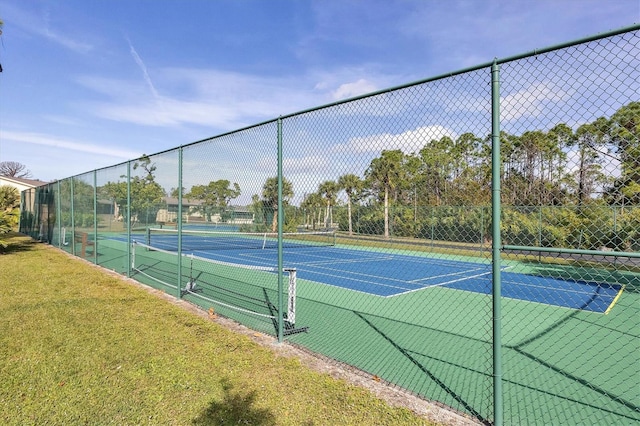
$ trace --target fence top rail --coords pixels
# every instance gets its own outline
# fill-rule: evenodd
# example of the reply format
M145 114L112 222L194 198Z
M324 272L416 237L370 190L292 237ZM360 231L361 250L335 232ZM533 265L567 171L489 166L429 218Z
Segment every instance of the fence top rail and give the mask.
M281 120L299 115L367 98L438 80L479 70L485 68L489 68L495 64L502 64L529 57L565 48L584 43L638 30L640 30L640 24L636 24L607 32L601 33L567 42L555 45L500 59L496 58L491 61L470 67L403 84L353 97L281 116Z
M640 23L635 24L606 32L598 33L594 35L555 45L500 59L496 58L491 61L470 67L399 85L322 105L283 115L278 117L244 127L192 142L152 154L145 154L139 158L133 159L109 166L92 170L94 172L130 163L146 156L153 156L162 154L200 143L213 140L233 134L245 131L285 119L320 110L325 109L392 92L418 85L475 71L485 68L489 68L494 65L499 65L525 58L534 56L569 47L634 31L640 30ZM91 172L82 173L69 177L71 178Z

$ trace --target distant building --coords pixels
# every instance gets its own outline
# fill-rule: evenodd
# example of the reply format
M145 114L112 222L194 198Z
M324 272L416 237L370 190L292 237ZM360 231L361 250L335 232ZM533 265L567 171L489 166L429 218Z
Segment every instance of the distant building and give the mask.
M15 177L1 176L0 174L0 186L8 186L16 188L21 195L23 191L32 189L48 183L39 180L35 180ZM23 199L23 203L27 204L22 206L30 211L33 211L35 199L35 194L31 194L31 195Z
M203 202L200 200L182 198L182 207L183 223L218 223L241 224L250 224L254 223L254 213L250 211L247 207L235 206L226 206L223 213L213 213L208 215L203 212ZM158 210L156 217L156 223L175 223L177 220L179 203L177 198L173 197L164 197L163 202L164 206Z
M47 182L36 180L14 177L0 176L0 186L8 186L15 187L20 192L25 190L34 188L42 185L47 184Z
M161 223L175 223L177 220L179 203L177 197L163 197L163 203L166 207L158 210L156 217L156 222ZM202 203L200 200L190 200L183 197L182 204L183 221L189 221L189 217L193 221L205 221L204 217L198 210Z
M46 182L37 180L14 177L0 176L0 186L7 186L16 188L21 195L20 232L33 231L32 229L34 220L38 217L37 214L44 215L45 218L48 213L48 205L40 206L41 212L34 212L36 197L37 187L48 184ZM38 236L28 233L35 238L42 239L42 229ZM25 212L29 212L25 219L23 216Z

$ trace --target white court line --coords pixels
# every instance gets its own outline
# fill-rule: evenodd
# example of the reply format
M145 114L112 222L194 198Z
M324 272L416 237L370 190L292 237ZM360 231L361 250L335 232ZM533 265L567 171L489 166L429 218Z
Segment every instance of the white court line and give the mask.
M410 293L417 291L419 291L430 288L444 286L469 279L473 279L482 277L493 274L492 270L488 272L460 278L456 280L448 281L443 283L431 285L427 285L423 287L417 289L409 290L405 292L392 295L386 297L392 297ZM503 271L512 268L512 266L506 266L501 269ZM445 274L438 277L442 277L450 275L458 275L456 274ZM416 281L421 281L432 277L429 277L421 280L413 280ZM486 269L484 268L478 268L474 270Z
M476 268L474 269L454 272L452 273L439 275L431 276L426 277L409 281L410 283L425 281L443 277L454 276L456 276L476 271L481 270L486 270L486 268Z
M344 278L347 276L352 276L355 278L348 278L354 280L358 279L357 277L362 277L368 279L375 279L382 280L393 281L401 283L409 283L409 281L402 279L394 278L384 275L377 275L351 271L347 271L337 268L331 268L319 266L314 266L318 269L327 270L333 273L321 272L314 270L308 272L316 273L322 275ZM367 281L365 281L371 283L373 282Z
M298 262L298 264L309 264L309 265L325 263L354 263L372 261L386 261L395 259L395 256L391 254L382 254L373 256L365 257L357 255L349 259L345 259L341 257L337 257L335 254L329 255L321 255L322 251L318 254L310 254L307 252L302 253L294 250L295 251L285 251L285 254L290 254L298 257L317 258L321 260L307 261ZM353 252L349 254L353 256Z
M323 264L342 264L359 263L373 261L393 260L397 257L391 255L360 259L352 259L341 261L334 257L330 257L317 255L316 257L327 259L322 261L298 262L298 268L308 266L331 271L332 273L315 270L309 272L328 277L337 278L357 283L366 284L383 288L389 288L403 290L399 293L387 296L382 296L348 287L340 286L328 283L319 282L324 285L328 285L381 297L392 297L426 289L432 287L438 287L491 274L491 271L480 274L465 276L455 280L450 280L443 283L430 285L424 282L430 280L449 276L454 277L462 274L485 269L480 268L421 278L409 281L390 277L342 270L338 268L332 268L322 267ZM434 265L439 266L459 267L459 262L453 261L435 262L430 258L415 257L415 259L410 256L402 255L402 262ZM254 262L266 265L271 265L273 260L267 260L259 254L243 253L233 256L216 254L220 257L236 260L240 257L249 259ZM393 282L399 285L390 285L379 281ZM207 251L197 250L202 253L210 253ZM299 251L289 252L299 255ZM414 288L417 284L420 288ZM510 266L503 269L512 268Z
M409 291L413 291L405 287L394 285L385 284L378 281L372 281L366 280L359 278L354 278L346 277L344 274L338 275L322 272L313 271L313 273L329 277L341 278L343 280L356 282L358 284L369 284L377 287L386 288L390 288L397 289L406 290L403 294ZM359 292L367 294L374 296L383 297L390 297L388 296L383 296L365 291L360 290L350 287L346 287L330 283L326 283L321 281L319 283L324 285L328 285L341 288L347 290ZM399 280L391 278L386 277L382 277L389 281L395 281L406 284L408 281ZM373 278L382 278L375 276L370 276ZM297 270L300 272L300 269Z
M478 278L484 276L489 275L493 272L487 272L485 273L479 274L471 276L461 278L454 280L432 285L428 285L424 287L418 289L410 290L405 292L392 295L386 297L393 297L427 289L432 288L445 286L451 284L465 280Z
M394 259L393 255L388 257L366 258L351 259L347 260L329 259L321 261L304 262L300 262L297 264L301 265L314 266L318 265L331 264L349 264L356 263L384 261L392 260Z
M307 266L314 266L319 269L329 270L330 271L341 275L334 275L327 273L322 273L314 271L309 271L330 276L335 276L344 278L346 275L358 277L364 277L370 279L375 279L399 282L401 283L410 284L412 288L416 285L420 285L419 282L443 277L454 276L479 270L486 270L486 268L476 268L471 270L457 271L451 273L433 276L430 276L413 280L393 278L386 275L377 275L352 271L345 271L339 268L324 267L311 264ZM331 263L335 264L336 262ZM412 284L417 283L419 284Z

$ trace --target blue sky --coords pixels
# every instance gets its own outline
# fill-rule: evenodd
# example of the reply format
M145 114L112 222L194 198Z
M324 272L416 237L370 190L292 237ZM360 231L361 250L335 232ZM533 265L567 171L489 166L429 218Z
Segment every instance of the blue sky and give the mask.
M0 58L4 71L0 75L0 161L17 161L27 166L34 178L49 181L120 163L144 154L152 154L307 108L468 67L638 23L640 19L640 0L436 1L386 0L353 1L161 0L0 0L0 16L4 21Z

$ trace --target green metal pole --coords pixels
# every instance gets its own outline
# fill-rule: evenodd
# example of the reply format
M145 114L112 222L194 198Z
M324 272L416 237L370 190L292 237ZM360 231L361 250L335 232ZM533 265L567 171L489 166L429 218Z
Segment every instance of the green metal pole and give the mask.
M71 221L71 252L74 256L76 255L75 242L75 224L74 201L74 179L72 176L70 179L70 199Z
M94 248L93 252L94 262L96 264L98 263L97 256L98 238L98 234L97 205L97 173L95 169L93 172L93 188L94 216L93 227L94 225Z
M277 122L277 176L278 183L277 220L277 245L278 291L278 342L283 343L284 325L284 319L283 274L283 243L282 245L284 215L283 206L283 163L282 158L283 154L282 139L282 121L280 117Z
M182 175L183 171L182 165L183 157L182 145L178 150L178 216L177 220L178 240L178 255L177 278L177 297L181 299L182 293L181 287L182 277L182 213L183 189L182 191L183 179Z
M57 182L57 186L56 209L56 214L57 212L56 220L58 231L58 248L63 248L63 242L66 241L66 235L62 238L62 227L61 223L62 219L61 213L60 190L60 179Z
M127 230L127 240L128 244L127 253L127 276L131 278L131 264L132 256L131 249L132 251L131 228L131 207L130 209L131 201L131 161L127 161L127 208L126 212Z
M501 344L501 265L500 248L501 244L500 225L501 213L500 186L501 170L500 139L500 95L499 66L495 60L491 68L492 78L492 245L493 309L493 375L494 411L494 425L499 426L503 424L502 364Z

